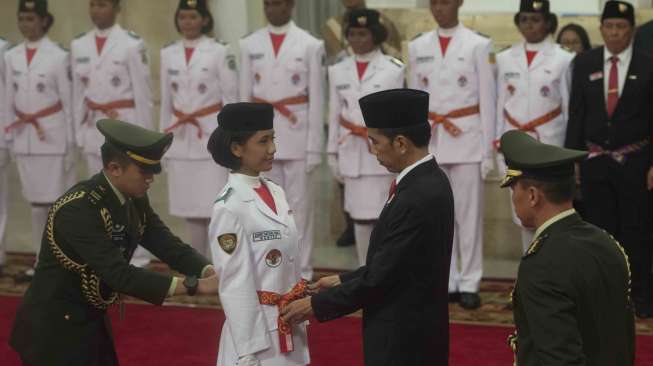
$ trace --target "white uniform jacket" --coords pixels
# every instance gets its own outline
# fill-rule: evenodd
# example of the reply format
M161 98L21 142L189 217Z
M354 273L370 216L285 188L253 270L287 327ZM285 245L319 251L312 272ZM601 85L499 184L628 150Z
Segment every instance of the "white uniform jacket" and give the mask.
M70 63L69 52L44 36L28 67L26 55L26 46L24 42L17 45L6 52L5 57L5 69L6 91L4 128L10 127L10 131L5 135L10 142L10 147L14 154L59 155L64 155L69 147L74 146L74 138L71 114L71 82L69 77ZM25 115L44 114L42 118L34 118L42 133L37 128L34 124L23 123L9 127L22 115L26 121ZM50 108L54 113L43 112Z
M91 30L79 36L71 43L72 63L74 118L77 142L84 152L97 155L104 139L95 126L98 120L109 117L103 112L90 110L87 105L88 101L102 105L118 101L133 101L135 108L117 108L115 118L139 125L146 128L152 128L152 107L150 77L147 52L143 40L132 32L129 32L115 24L108 36L100 55L98 56L95 38L96 32Z
M527 132L544 143L562 146L564 142L568 117L568 111L571 77L571 65L574 54L565 50L558 45L548 40L541 51L537 53L529 68L527 61L525 42L518 43L496 55L498 69L497 136L501 136L504 132L517 128L508 122L507 114L515 121L522 125L527 124L546 115L555 111L560 107L560 114L548 122Z
M222 337L230 337L238 357L250 354L278 355L279 358L285 358L278 349L272 349L275 343L272 337L278 337L277 326L278 310L276 306L260 304L256 291L271 291L282 295L287 293L301 280L300 272L298 236L292 212L289 208L282 188L269 180L232 173L220 196L214 205L209 230L209 238L214 266L220 279L219 294L226 316ZM274 213L252 188L259 184L266 184L274 199L278 214ZM300 365L309 363L308 348L297 348L300 342L296 342L293 359L301 359ZM306 339L305 325L293 326L293 335Z
M5 67L5 54L10 45L6 40L0 37L0 149L7 149L7 138L4 131L7 122L6 107L6 96ZM0 161L0 168L2 168L4 162ZM0 156L0 160L3 158Z
M319 163L323 142L324 68L325 53L323 42L317 39L291 22L290 26L277 56L275 56L268 28L263 28L241 39L240 44L241 55L240 82L240 101L250 101L259 99L271 102L302 96L308 97L308 103L287 105L287 109L293 114L296 119L294 123L276 108L274 125L277 144L276 160L293 160L308 159L308 165Z
M176 159L211 159L206 148L209 137L217 126L217 109L226 104L236 102L238 98L237 88L238 83L234 57L228 53L227 47L213 38L204 37L195 48L189 64L186 63L183 41L179 40L161 50L161 115L160 130L174 132L175 138L172 145L165 158ZM191 123L180 123L180 116L194 116ZM211 109L210 113L201 113Z
M437 30L420 35L409 44L409 70L408 83L409 87L425 91L430 94L430 112L444 115L466 108L478 107L480 112L465 117L448 119L462 132L454 138L440 123L433 131L430 148L441 164L476 163L492 157L492 143L495 137L496 99L496 87L491 40L472 31L461 24L457 27L443 58Z
M354 178L364 175L386 175L390 174L384 167L379 164L375 156L369 150L369 141L366 136L359 136L352 134L352 131L341 124L341 118L352 124L365 128L364 121L358 100L366 95L384 90L404 87L404 69L403 63L378 51L370 62L361 80L359 80L356 62L354 56L348 56L338 63L328 68L328 76L330 92L329 97L329 132L327 152L338 156L338 169L341 176Z

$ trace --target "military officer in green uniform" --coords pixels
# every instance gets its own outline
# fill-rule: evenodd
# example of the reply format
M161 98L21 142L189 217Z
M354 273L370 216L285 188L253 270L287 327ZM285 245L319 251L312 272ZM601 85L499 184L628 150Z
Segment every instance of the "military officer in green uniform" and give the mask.
M586 158L587 152L567 149L541 143L521 131L509 131L502 136L500 145L507 164L507 172L501 186L510 187L515 211L523 226L536 230L533 241L521 261L512 300L517 333L508 339L515 353L518 366L574 365L611 366L634 365L634 317L630 297L630 273L626 254L618 242L603 230L582 220L571 205L575 190L574 163Z
M169 296L177 294L217 293L217 279L211 263L173 234L152 209L147 196L154 175L161 171L160 161L173 139L173 135L154 132L122 121L102 120L96 125L105 138L105 142L101 149L103 170L88 180L80 182L58 199L50 209L42 240L40 255L34 277L18 310L10 339L10 345L19 353L24 365L118 365L106 310L110 306L120 301L120 294L129 295L159 305ZM137 245L142 245L174 269L186 275L182 278L134 267L128 263Z

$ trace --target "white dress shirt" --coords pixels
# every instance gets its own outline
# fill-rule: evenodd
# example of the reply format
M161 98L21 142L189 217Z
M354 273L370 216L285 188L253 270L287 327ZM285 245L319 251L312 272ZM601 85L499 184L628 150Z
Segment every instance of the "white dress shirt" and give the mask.
M397 186L403 178L404 177L411 171L415 168L423 163L427 162L434 158L434 156L433 155L429 153L423 158L401 171L401 173L397 176L396 181Z
M626 49L616 56L620 59L617 64L618 74L618 93L619 97L621 96L625 83L628 70L632 57L632 53L633 47L631 43ZM604 95L607 101L609 82L610 71L612 64L610 58L614 55L604 46Z

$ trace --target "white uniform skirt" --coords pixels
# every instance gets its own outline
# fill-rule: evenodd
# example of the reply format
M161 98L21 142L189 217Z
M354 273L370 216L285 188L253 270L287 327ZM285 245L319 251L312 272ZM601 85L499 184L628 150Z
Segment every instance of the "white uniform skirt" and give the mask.
M294 351L284 354L280 352L279 338L277 330L273 330L268 333L270 338L270 348L256 354L261 366L301 366L308 365L310 361L307 339L306 322L298 326L293 326L293 341ZM217 366L234 366L238 365L238 357L228 324L225 322L222 328L219 347Z
M390 175L376 175L374 176L361 176L357 178L344 177L344 203L345 209L354 220L377 220L387 200L390 186L394 176Z
M75 169L65 172L64 155L16 155L15 159L22 185L22 189L23 195L28 202L40 204L47 203L53 203L75 183L76 178Z
M165 166L168 176L170 214L175 216L187 218L210 218L214 202L227 181L228 173L227 169L218 165L211 160L196 160L166 159Z

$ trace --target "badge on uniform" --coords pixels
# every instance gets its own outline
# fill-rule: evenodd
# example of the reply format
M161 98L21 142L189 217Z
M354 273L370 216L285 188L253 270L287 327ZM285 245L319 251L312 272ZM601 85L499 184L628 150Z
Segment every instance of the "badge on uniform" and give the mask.
M22 72L18 70L14 70L13 72L13 76L16 77L18 77L22 75Z
M229 69L233 71L237 70L236 69L236 63L235 56L230 54L231 55L227 55L226 60L227 58L227 64Z
M637 80L638 76L637 78L637 75L629 75L628 78L630 80Z
M496 64L496 54L494 52L490 52L489 55L488 60L489 64L493 65Z
M293 75L291 80L294 85L298 85L301 80L301 78L299 74L293 74Z
M176 76L180 74L178 73L181 72L177 69L168 69L168 75L172 76Z
M90 57L78 57L80 58L76 58L75 61L78 64L89 63L90 61Z
M125 240L126 238L125 225L115 224L112 229L111 234L111 240L115 242L117 241L120 242Z
M603 72L601 71L597 71L599 72L595 72L589 75L589 80L591 81L600 80L598 79L603 79Z
M425 77L422 77L420 81L421 81L422 86L425 88L429 86L429 81L428 77L424 76Z
M349 84L339 84L341 85L336 85L336 90L339 91L346 90L351 88L351 85Z
M255 73L254 78L256 83L259 83L261 79L261 77L259 73Z
M258 60L263 58L264 56L264 54L262 53L258 53L256 54L251 54L250 56L250 60Z
M220 246L227 254L231 254L235 251L237 244L237 235L234 233L229 233L225 234L219 235L217 239Z
M543 86L540 91L540 93L542 96L543 97L548 97L550 94L550 88L547 86Z
M112 87L113 86L117 88L121 85L121 80L118 76L114 76L111 80Z
M265 241L278 240L282 239L281 231L279 230L267 230L269 231L265 231L257 232L253 233L253 241L256 242Z
M277 249L272 249L266 254L265 261L267 266L271 268L275 268L279 266L282 262L282 253Z
M519 78L520 74L517 72L508 72L504 74L504 79L506 82L513 78Z
M172 82L171 85L172 90L175 92L179 91L178 90L178 84L176 82Z
M207 88L206 84L202 83L200 83L198 87L198 92L201 94L205 94L207 92Z
M46 88L45 84L40 82L36 84L36 87L38 92L40 93L44 93Z
M515 93L516 89L512 84L508 84L507 89L511 96L513 96Z
M416 63L425 63L433 61L436 58L433 56L421 56L416 58Z
M457 82L458 82L459 87L464 88L468 83L468 79L463 75L459 77Z

